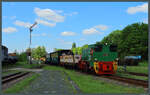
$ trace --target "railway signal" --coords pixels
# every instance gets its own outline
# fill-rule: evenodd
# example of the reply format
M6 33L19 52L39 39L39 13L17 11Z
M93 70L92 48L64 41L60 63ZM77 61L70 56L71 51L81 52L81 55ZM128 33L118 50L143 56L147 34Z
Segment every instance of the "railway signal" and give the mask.
M38 23L36 22L31 26L29 27L30 35L30 39L29 50L30 48L29 55L29 64L32 64L31 59L31 47L30 49L31 45L31 32L34 30L32 28Z

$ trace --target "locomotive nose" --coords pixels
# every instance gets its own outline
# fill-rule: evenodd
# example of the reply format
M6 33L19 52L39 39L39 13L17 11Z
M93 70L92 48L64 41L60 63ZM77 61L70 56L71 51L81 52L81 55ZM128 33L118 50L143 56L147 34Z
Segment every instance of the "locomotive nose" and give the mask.
M112 68L112 64L108 63L104 63L103 66L103 71L111 71L113 67Z

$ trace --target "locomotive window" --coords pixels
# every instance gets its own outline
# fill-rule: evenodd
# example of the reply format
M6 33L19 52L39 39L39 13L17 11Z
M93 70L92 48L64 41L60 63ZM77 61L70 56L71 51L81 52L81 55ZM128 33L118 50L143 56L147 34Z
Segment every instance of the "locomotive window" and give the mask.
M102 45L99 45L95 47L94 50L94 51L99 52L103 51L102 50Z
M110 51L112 52L116 52L117 50L117 46L115 45L110 45Z

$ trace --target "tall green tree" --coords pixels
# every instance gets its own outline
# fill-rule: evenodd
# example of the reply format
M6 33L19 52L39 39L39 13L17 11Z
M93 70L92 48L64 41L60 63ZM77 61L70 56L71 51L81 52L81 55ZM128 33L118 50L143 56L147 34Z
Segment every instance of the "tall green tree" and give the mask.
M116 30L112 32L111 32L108 36L104 37L101 42L97 42L96 44L103 44L107 43L110 44L114 44L118 45L120 40L120 38L122 31L120 30Z
M126 55L141 55L142 57L142 59L147 60L148 58L148 24L140 23L135 23L131 25L129 25L122 30L121 40L120 42L119 49L122 54L122 52Z
M45 47L43 46L38 46L37 48L33 48L32 51L32 57L36 59L40 59L40 58L45 56L47 52L46 51Z
M122 30L116 30L112 32L107 36L102 39L101 41L96 43L97 44L106 43L110 44L114 44L118 45L118 52L119 56L121 59L125 57L123 56L137 55L141 55L143 60L147 60L148 58L148 24L140 23L135 23L127 26Z
M74 48L76 48L76 44L77 43L73 42L72 46L72 50Z

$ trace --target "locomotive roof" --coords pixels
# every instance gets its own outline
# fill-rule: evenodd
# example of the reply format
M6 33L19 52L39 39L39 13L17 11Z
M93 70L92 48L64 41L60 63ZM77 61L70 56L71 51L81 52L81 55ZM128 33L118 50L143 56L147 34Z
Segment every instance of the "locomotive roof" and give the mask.
M65 50L60 50L53 52L50 53L50 54L58 52L62 53L65 52L73 52L69 49L63 49Z
M87 46L91 48L96 46L100 46L103 45L101 46L105 45L107 44L104 44L92 44ZM116 46L118 45L112 44L108 44L106 45L110 46L111 45Z

